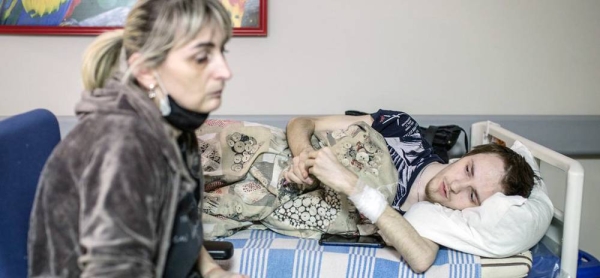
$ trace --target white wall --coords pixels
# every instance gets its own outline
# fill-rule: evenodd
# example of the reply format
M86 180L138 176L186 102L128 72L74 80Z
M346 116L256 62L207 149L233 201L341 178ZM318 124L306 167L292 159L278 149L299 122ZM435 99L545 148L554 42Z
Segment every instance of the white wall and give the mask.
M259 38L234 38L229 45L229 60L235 75L225 92L223 107L216 113L224 115L296 114L336 114L350 108L371 111L380 108L400 109L415 114L473 114L600 115L600 1L539 1L422 1L306 0L298 1L270 0L269 5L269 36ZM59 115L71 115L81 89L79 74L80 56L93 37L0 36L0 116L14 114L42 106ZM600 258L600 241L597 237L598 212L600 205L595 201L600 195L600 160L585 160L586 178L584 208L580 246Z
M229 59L235 75L224 95L224 104L217 114L320 114L339 113L349 108L371 111L381 107L399 109L418 114L600 114L600 1L450 1L410 1L307 0L297 1L271 0L269 4L269 35L265 38L234 38L229 45ZM81 89L79 74L80 55L92 37L2 36L0 40L0 115L9 115L37 107L45 107L59 115L71 115Z

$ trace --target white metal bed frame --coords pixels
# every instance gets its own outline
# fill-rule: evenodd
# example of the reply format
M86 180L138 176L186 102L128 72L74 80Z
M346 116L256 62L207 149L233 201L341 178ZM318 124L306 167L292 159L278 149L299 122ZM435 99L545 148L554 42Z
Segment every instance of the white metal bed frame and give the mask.
M580 163L575 160L527 139L510 131L491 121L475 122L471 127L471 134L472 146L488 143L494 138L500 139L510 146L517 140L524 144L538 161L542 161L560 169L567 173L565 204L565 208L564 212L555 207L554 212L554 216L550 227L542 241L552 243L560 250L561 263L560 264L560 277L571 278L575 278L577 274L578 260L578 250L582 196L583 192L584 172L583 168Z

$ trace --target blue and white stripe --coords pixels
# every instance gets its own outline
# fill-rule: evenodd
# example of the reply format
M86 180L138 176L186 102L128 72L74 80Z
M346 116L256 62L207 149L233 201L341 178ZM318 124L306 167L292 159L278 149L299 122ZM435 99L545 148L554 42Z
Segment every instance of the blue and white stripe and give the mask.
M379 249L375 248L332 246L320 246L317 240L296 238L283 235L270 231L254 231L243 231L236 234L235 240L246 240L244 245L236 245L235 250L236 257L235 268L230 271L246 274L252 277L274 277L278 278L295 277L305 278L320 277L334 278L339 277L415 277L461 277L478 278L482 275L479 257L441 247L431 268L424 274L415 274L405 262L390 248Z

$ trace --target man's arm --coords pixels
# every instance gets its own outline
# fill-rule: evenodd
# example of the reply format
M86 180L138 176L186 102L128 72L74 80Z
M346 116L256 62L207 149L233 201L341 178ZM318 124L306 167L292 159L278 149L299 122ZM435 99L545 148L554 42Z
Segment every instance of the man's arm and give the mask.
M401 255L414 272L421 273L427 270L433 263L436 257L439 247L436 243L419 235L417 232L405 218L388 205L375 224L379 228L379 232L388 244L391 244Z
M414 272L421 273L425 271L433 264L439 248L437 244L425 238L421 237L413 227L396 211L386 203L382 212L374 223L379 228L383 238L397 250ZM331 148L323 148L323 149L309 153L306 165L309 169L309 172L326 185L337 191L345 194L353 199L356 195L368 209L386 202L383 196L379 193L380 197L371 199L372 194L367 194L367 198L360 195L369 189L373 191L375 189L362 187L364 184L358 187L359 180L357 175L343 166L337 159ZM365 208L356 202L355 203L360 212L366 215L367 211L362 209Z
M319 132L327 130L333 130L346 128L351 124L359 121L363 121L370 125L373 121L370 115L355 116L337 115L332 116L310 117L298 117L291 119L287 125L286 132L287 142L294 157L293 162L292 169L286 173L286 180L301 184L312 184L313 180L308 175L308 169L305 164L308 157L308 153L314 150L310 142L310 138L315 132Z

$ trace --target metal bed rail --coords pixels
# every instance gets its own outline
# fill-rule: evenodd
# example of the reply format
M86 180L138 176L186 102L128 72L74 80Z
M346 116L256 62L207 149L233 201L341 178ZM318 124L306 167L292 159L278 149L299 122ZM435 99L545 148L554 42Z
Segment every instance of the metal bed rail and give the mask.
M577 275L579 243L579 235L581 216L581 207L583 190L584 172L582 165L577 161L514 133L491 121L475 122L471 127L471 136L472 146L489 143L492 137L502 140L509 146L517 140L524 144L531 152L535 158L558 168L567 173L565 204L565 209L563 213L555 207L553 224L546 235L558 244L561 248L561 264L560 277L573 277ZM563 224L557 228L557 222ZM562 230L562 238L560 233Z

